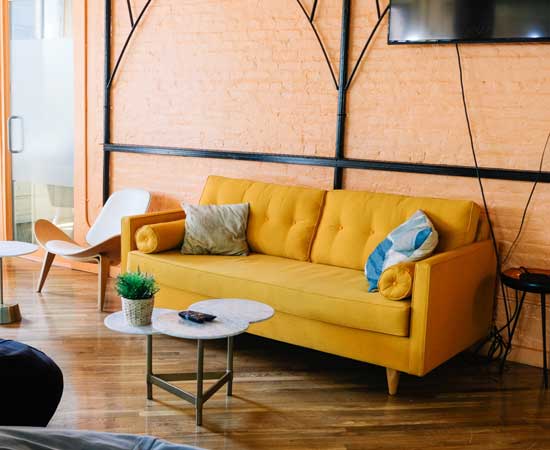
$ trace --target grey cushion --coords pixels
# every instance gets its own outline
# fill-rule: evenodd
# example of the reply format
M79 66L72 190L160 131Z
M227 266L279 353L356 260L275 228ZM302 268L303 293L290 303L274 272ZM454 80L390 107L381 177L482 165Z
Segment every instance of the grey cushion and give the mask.
M248 255L248 245L246 239L246 233L249 210L249 206L246 202L242 204L214 205L200 205L200 206L184 204L182 206L186 214L185 233L183 245L181 250L183 254L210 254L235 256Z
M190 446L174 444L153 437L124 434L103 433L99 432L64 430L55 430L39 428L8 428L0 427L0 450L119 450L192 450L198 448Z

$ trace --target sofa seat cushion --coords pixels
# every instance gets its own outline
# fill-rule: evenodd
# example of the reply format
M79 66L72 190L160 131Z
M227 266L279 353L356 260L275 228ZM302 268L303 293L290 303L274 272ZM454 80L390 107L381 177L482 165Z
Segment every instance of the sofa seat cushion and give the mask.
M182 255L176 251L153 254L145 254L134 250L129 254L128 269L145 271L154 275L158 283L173 288L177 288L213 298L244 298L265 302L278 311L305 318L352 328L377 332L398 336L409 336L410 301L395 302L387 299L378 293L370 293L362 271L317 264L261 254L252 254L246 257L207 255Z

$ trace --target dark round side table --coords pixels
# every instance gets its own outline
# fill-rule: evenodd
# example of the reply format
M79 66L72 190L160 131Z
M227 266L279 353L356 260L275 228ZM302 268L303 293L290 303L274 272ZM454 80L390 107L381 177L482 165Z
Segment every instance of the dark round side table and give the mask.
M546 275L550 277L550 270L529 268L525 269L521 268L513 268L505 270L501 274L501 279L504 285L516 291L516 309L511 318L511 327L509 330L509 338L506 350L503 357L502 366L504 364L512 346L512 341L521 312L526 294L527 293L540 294L541 306L542 337L543 341L543 376L545 389L548 388L547 348L546 341L546 294L550 294L550 278L548 282L541 281L541 282L522 279L519 277L526 269L529 273ZM522 293L518 299L518 292Z

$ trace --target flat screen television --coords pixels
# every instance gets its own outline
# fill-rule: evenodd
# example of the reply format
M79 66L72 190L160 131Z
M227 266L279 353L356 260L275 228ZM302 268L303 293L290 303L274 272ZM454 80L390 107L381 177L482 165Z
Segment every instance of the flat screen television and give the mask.
M388 44L480 42L523 42L550 41L550 0L391 0Z

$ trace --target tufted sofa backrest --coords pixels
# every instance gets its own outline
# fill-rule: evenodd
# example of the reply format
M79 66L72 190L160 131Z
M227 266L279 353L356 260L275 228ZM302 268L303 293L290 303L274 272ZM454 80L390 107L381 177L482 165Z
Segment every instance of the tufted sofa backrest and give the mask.
M480 207L472 201L413 197L389 194L339 190L327 192L325 200L325 204L312 249L311 262L362 270L368 257L379 243L395 228L405 221L420 208L428 215L439 234L438 252L448 251L475 242L480 214Z
M249 203L250 211L247 232L248 244L253 252L305 261L309 259L311 246L322 209L326 192L318 189L281 185L215 176L210 176L206 182L199 204L222 204Z
M206 182L199 204L221 204L250 203L250 212L247 233L247 240L253 252L304 261L362 270L367 259L377 245L395 228L405 221L419 209L423 210L431 220L439 234L438 252L448 251L487 238L480 213L480 207L472 201L416 197L379 193L339 190L327 192L323 190L302 187L281 185L215 176L210 176Z

